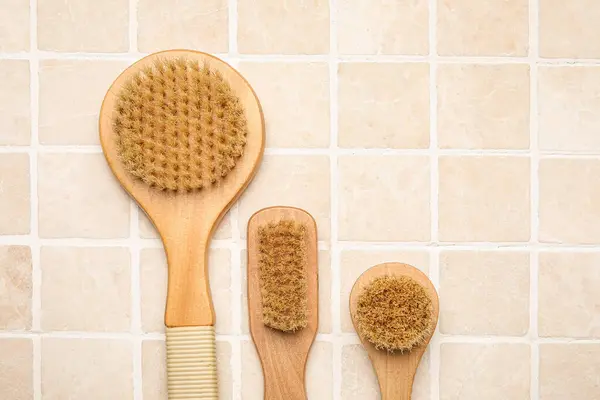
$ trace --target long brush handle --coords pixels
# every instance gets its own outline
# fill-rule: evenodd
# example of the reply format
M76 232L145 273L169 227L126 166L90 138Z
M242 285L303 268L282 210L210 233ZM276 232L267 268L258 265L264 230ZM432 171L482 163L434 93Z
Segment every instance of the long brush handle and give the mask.
M199 326L197 327L166 327L167 366L167 376L168 396L169 400L190 399L218 399L217 367L216 356L215 332L213 326Z

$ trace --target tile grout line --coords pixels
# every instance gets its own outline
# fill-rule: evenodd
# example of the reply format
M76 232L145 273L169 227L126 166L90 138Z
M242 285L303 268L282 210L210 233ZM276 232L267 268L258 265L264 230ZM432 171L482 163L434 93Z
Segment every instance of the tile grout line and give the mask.
M537 86L538 82L538 71L537 62L539 58L539 0L529 0L529 32L530 84L530 130L531 172L530 179L531 190L530 195L531 199L531 242L539 245L539 142L538 137L539 133L538 114L539 103ZM536 245L530 252L530 324L529 335L531 343L530 348L530 396L531 400L539 400L539 341L538 322L539 252Z
M30 0L30 29L29 58L30 78L30 101L31 137L29 161L30 165L30 220L31 228L30 233L31 241L30 245L32 268L32 330L35 334L32 338L33 350L33 400L42 400L42 356L41 327L42 306L41 295L42 278L41 261L41 250L39 237L38 186L38 164L39 130L38 126L39 118L39 57L37 31L37 0Z
M343 377L342 372L342 360L343 344L334 338L341 336L341 307L340 298L341 292L340 251L338 241L338 208L339 204L338 195L339 182L338 159L338 75L339 65L338 61L337 22L337 0L329 0L329 52L328 56L329 72L329 97L330 141L329 146L330 170L330 238L331 298L331 314L333 343L332 344L332 386L331 390L333 400L340 400L342 396Z

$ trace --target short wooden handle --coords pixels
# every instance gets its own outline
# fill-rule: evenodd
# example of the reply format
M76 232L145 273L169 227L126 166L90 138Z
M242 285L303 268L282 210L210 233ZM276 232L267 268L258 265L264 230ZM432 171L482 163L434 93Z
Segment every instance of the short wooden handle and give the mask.
M213 326L201 326L197 327L186 327L166 328L167 366L167 383L169 400L190 399L218 399L218 387L216 353L215 332Z

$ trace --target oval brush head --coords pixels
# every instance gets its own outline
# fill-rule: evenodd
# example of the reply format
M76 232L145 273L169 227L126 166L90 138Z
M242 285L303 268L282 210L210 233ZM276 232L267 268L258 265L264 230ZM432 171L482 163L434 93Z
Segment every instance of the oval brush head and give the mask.
M435 325L432 300L423 286L409 276L382 276L375 279L367 286L363 290L358 298L355 318L362 335L378 349L384 349L390 352L399 351L409 351L414 347L424 343L431 335Z
M179 57L175 58L159 58L152 64L135 73L118 93L113 116L113 126L118 154L126 170L149 185L161 189L187 191L209 187L225 177L234 167L238 158L242 156L246 142L247 126L244 108L228 83L217 70L212 70L208 64L201 65L199 61Z

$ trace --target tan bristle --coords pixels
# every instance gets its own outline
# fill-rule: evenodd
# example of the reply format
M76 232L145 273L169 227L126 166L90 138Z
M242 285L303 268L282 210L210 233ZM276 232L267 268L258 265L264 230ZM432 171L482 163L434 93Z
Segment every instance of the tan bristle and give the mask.
M375 279L362 291L358 299L355 319L362 335L378 349L384 349L390 352L399 351L409 351L414 347L423 343L430 335L434 328L433 305L432 301L424 287L412 278L405 276L383 276Z
M282 220L276 223L272 223L259 227L258 233L259 247L259 278L262 306L263 323L267 326L283 331L294 331L307 327L307 280L306 265L307 261L306 244L306 226L291 220Z
M201 65L196 61L180 58L164 58L136 73L121 90L118 96L113 116L113 128L116 135L117 151L126 170L149 185L161 189L184 191L207 188L224 178L234 167L238 158L242 156L246 141L247 125L243 107L225 79L208 65Z

